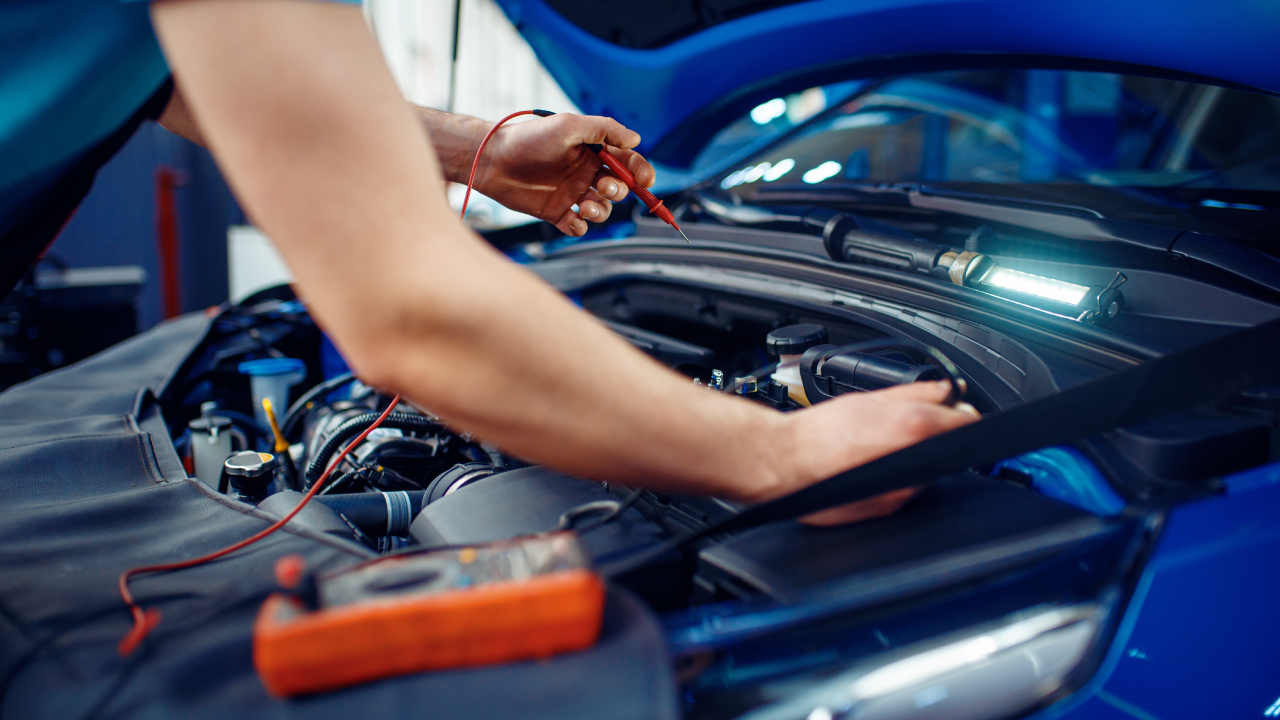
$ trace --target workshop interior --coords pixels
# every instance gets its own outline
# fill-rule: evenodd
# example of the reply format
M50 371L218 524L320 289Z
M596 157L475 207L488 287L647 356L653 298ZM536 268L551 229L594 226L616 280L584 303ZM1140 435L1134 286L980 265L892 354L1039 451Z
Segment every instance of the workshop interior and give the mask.
M639 132L659 179L647 191L602 147L590 148L634 192L606 222L577 239L456 184L449 201L475 231L642 352L704 389L787 414L849 394L939 380L984 418L775 501L753 505L593 481L529 463L360 378L310 315L272 241L246 217L208 152L147 122L105 167L70 223L2 304L0 340L0 717L172 717L687 718L691 720L1280 718L1280 572L1280 9L1262 2L1100 2L733 0L586 3L578 0L365 0L365 14L407 99L423 105L511 124L562 112L613 116ZM801 517L907 487L916 493L897 513L864 522L819 528Z

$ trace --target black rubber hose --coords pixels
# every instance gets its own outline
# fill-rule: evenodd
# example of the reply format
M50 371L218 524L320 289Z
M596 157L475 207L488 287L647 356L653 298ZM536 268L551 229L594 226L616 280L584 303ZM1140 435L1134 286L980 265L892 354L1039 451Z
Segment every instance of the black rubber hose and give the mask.
M422 508L425 491L400 491L389 493L352 493L316 496L315 500L346 517L349 522L371 537L406 534L410 524Z
M234 424L251 435L256 439L264 440L269 446L273 439L273 435L269 429L264 427L253 417L247 414L231 410L225 410L220 408L216 412L217 414L228 418L232 420Z
M283 419L279 421L282 434L286 439L290 438L294 426L303 415L307 404L319 395L325 394L355 379L354 373L348 372L317 384L310 389L296 401L288 410Z
M330 458L349 440L360 433L380 417L380 413L370 412L349 419L341 424L328 438L320 449L313 455L306 472L307 485L314 483L324 471ZM412 432L422 432L440 430L439 422L418 414L392 412L379 427Z

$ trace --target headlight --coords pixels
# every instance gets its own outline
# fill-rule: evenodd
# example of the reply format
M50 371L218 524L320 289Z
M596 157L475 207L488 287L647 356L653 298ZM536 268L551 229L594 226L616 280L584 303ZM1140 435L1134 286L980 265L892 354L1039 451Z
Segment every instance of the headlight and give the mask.
M887 720L893 718L931 718L961 720L1007 716L1030 707L1061 689L1092 643L1101 625L1099 607L1087 604L1043 610L1039 609L1010 616L992 627L971 629L925 646L909 647L898 656L861 666L794 697L758 709L742 717L746 720Z

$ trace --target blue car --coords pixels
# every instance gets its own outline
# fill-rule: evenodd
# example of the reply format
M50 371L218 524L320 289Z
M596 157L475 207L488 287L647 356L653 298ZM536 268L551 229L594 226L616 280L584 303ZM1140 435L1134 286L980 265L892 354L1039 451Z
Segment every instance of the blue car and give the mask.
M839 718L1065 718L1072 720L1280 717L1280 175L1280 4L1257 2L768 1L611 5L558 0L498 1L582 111L614 116L642 134L662 195L690 242L640 208L581 239L547 238L538 226L493 232L488 238L643 351L702 385L786 412L840 395L926 379L946 379L985 419L854 470L786 499L754 507L591 482L525 463L436 421L426 409L405 407L357 444L390 399L354 378L287 286L266 291L213 315L184 316L90 359L0 393L0 717L336 717L369 716L831 720ZM275 560L297 554L321 580L390 553L471 545L571 528L608 584L603 626L593 647L540 660L394 676L284 700L268 695L254 669L254 622L266 596L282 591ZM193 557L248 536L289 512L326 468L336 480L282 531L250 549L194 569L135 579L134 594L167 618L128 660L114 652L131 619L115 592L120 571L166 558ZM282 389L287 462L253 476L220 471L229 452L273 450L273 432L254 416L268 378ZM905 487L916 493L896 515L822 529L795 519L822 508Z

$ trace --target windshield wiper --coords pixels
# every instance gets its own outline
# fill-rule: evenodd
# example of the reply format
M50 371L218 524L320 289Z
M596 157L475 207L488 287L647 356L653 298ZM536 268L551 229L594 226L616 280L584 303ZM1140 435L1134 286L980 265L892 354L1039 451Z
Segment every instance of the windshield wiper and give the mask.
M1183 230L1109 219L1101 211L1081 205L954 190L912 183L881 184L869 183L849 183L835 186L798 190L791 188L760 188L756 199L765 201L838 202L896 201L903 206L962 216L989 222L1012 225L1061 237L1085 241L1118 243L1165 251Z

